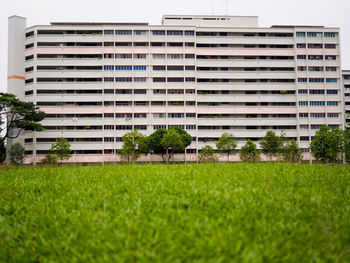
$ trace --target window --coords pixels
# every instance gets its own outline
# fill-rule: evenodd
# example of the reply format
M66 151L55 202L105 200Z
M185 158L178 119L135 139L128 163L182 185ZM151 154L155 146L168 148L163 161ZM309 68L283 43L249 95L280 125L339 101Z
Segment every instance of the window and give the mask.
M116 130L132 130L132 125L116 125Z
M311 89L313 90L309 90L309 94L324 94L325 93L324 90L319 90Z
M166 125L153 125L153 129L155 130L160 129L166 129Z
M104 89L104 94L114 94L114 89Z
M26 96L31 95L33 94L33 90L28 90L30 91L25 91L25 94Z
M165 30L153 30L152 33L154 35L165 35Z
M327 106L338 106L338 101L327 101Z
M114 58L114 54L104 54L104 58Z
M324 68L322 67L308 67L308 70L311 71L316 72L314 71L319 72L323 72L324 70Z
M325 60L336 60L336 56L332 55L326 55L325 58Z
M302 118L308 118L309 114L308 116L308 113L299 113L299 117Z
M307 90L305 89L299 89L298 92L300 94L307 94Z
M312 83L323 83L324 81L324 79L322 78L309 78L309 82Z
M132 70L132 66L115 66L115 69L118 70Z
M298 82L301 83L307 82L307 78L298 78Z
M196 117L196 113L186 113L186 118L195 118Z
M327 90L327 94L333 94L331 95L335 94L338 94L338 90Z
M114 125L104 125L104 130L114 130Z
M152 57L154 59L165 59L165 54L153 54Z
M104 77L104 82L114 82L114 78L112 77Z
M308 48L315 49L322 49L323 48L323 44L318 44L312 43L314 44L308 44Z
M189 130L196 130L196 125L186 125L186 129Z
M309 129L309 125L307 125L303 124L299 126L301 130L302 129Z
M25 84L28 84L33 83L34 79L33 81L33 78L29 78L31 79L26 79L25 82Z
M297 55L297 59L305 60L306 59L306 55Z
M112 65L104 65L104 70L114 70L114 66Z
M328 49L336 49L336 44L325 44L325 48Z
M114 31L112 30L104 30L104 34L107 35L114 35Z
M297 70L298 68L298 71L307 71L307 67L305 66L298 66Z
M116 89L115 92L117 94L132 94L132 89Z
M320 129L321 125L320 125L314 124L316 125L311 125L311 129Z
M135 54L133 55L134 59L146 59L146 54Z
M304 32L296 32L296 37L305 37L306 35L306 33Z
M104 113L104 118L113 118L114 117L114 113Z
M25 49L33 48L34 47L34 43L30 43L31 44L27 44L25 47Z
M326 71L329 72L337 72L337 67L326 67Z
M116 113L115 116L117 118L124 118L128 120L130 120L132 117L132 113Z
M147 125L134 125L134 129L141 130L147 130Z
M134 66L134 68L132 69L137 70L146 70L146 66Z
M183 31L175 30L167 30L167 35L183 35Z
M166 90L164 89L153 89L153 94L165 94L166 92Z
M142 82L146 82L147 81L146 77L134 77L134 82L138 83Z
M299 101L299 106L307 106L308 105L308 101Z
M170 59L182 59L183 58L183 54L167 54L167 58Z
M104 137L104 142L114 142L114 137Z
M162 65L156 65L158 66L153 66L153 70L156 71L165 71L166 69L166 67Z
M337 35L337 33L329 32L325 32L324 35L324 37L330 37L335 38Z
M115 54L115 58L118 59L131 59L132 58L132 54Z
M134 94L146 94L147 92L147 90L145 89L134 89Z
M147 46L150 44L147 42L134 42L134 46Z
M149 104L149 102L147 101L135 101L134 104L136 106L148 106Z
M307 35L309 37L322 37L322 32L308 32Z
M186 89L186 92L184 93L189 94L195 94L195 89Z
M338 118L339 117L339 113L327 113L327 117L332 118Z
M114 46L114 42L104 42L104 46Z
M309 136L300 136L300 141L309 141Z
M313 118L325 118L325 113L310 113L310 117Z
M132 34L132 30L116 30L115 33L117 35L131 35Z
M309 55L308 58L310 60L323 60L323 55Z
M325 102L323 101L310 101L310 106L325 106Z
M143 36L147 35L147 31L145 30L134 30L134 35L143 35Z
M166 82L166 78L161 78L157 77L159 78L153 78L153 82Z
M185 59L191 59L195 58L195 55L193 54L185 54Z
M184 70L184 66L167 66L167 70L172 71L183 71Z
M184 82L184 78L169 77L168 79L167 77L167 82Z
M297 43L297 48L306 48L306 44L304 43Z
M195 78L193 77L186 77L185 80L187 82L195 82Z
M337 83L338 80L335 78L326 78L326 82L329 83Z
M185 70L191 70L191 71L195 70L195 66L185 66Z
M184 113L168 113L168 118L184 118Z
M119 78L115 78L115 81L118 82L132 82L132 78L123 77L125 78L121 77Z
M146 118L147 117L147 113L134 113L134 118Z
M185 35L188 36L194 36L194 31L185 31Z

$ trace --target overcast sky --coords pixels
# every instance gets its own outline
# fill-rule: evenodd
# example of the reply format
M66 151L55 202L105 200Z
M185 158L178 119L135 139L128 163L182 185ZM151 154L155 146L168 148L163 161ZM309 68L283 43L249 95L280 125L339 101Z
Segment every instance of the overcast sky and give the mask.
M160 24L162 14L192 14L239 15L250 15L259 16L259 26L284 25L322 25L341 28L342 69L350 69L350 0L243 0L159 0L62 0L3 0L0 12L0 33L2 37L0 41L0 92L7 90L7 45L8 23L7 18L12 15L19 15L27 18L27 26L39 24L47 24L54 21L69 21L92 22L100 21L107 22L147 22L151 24Z

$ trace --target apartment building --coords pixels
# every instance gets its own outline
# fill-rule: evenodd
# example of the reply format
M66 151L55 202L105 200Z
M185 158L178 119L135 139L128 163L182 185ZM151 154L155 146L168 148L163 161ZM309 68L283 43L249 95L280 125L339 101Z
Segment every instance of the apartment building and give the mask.
M223 132L233 133L238 142L238 149L250 138L257 143L269 129L279 134L283 132L288 138L296 139L304 153L305 158L309 158L309 142L322 124L340 128L344 127L342 77L339 41L339 28L316 26L282 26L258 27L258 17L236 16L171 16L165 15L160 25L150 25L146 23L78 23L64 22L26 27L26 18L15 16L9 18L8 92L16 94L20 99L33 102L48 114L42 123L46 130L42 132L25 131L19 139L25 145L28 162L37 162L43 158L57 138L64 137L70 141L73 151L72 162L106 162L119 160L115 153L122 147L121 137L130 130L137 129L147 136L159 128L182 127L192 136L193 141L181 158L191 161L197 160L198 151L205 145L214 145Z
M344 70L342 71L344 90L344 102L345 122L345 126L349 126L350 124L350 70Z

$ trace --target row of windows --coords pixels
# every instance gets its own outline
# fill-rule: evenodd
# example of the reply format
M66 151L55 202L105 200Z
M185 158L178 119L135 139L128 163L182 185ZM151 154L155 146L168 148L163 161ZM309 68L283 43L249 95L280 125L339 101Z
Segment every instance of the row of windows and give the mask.
M142 70L146 70L147 68L147 66L139 66L123 65L122 66L116 65L117 66L109 65L104 65L104 70L129 70L127 71L135 70L137 71Z
M309 94L325 94L325 90L321 89L310 89L309 92ZM338 90L326 90L326 94L328 94L333 95L338 94ZM299 89L298 92L300 94L307 94L308 92L308 90L306 89Z
M296 37L317 37L322 38L322 36L327 37L333 37L331 38L337 37L338 33L334 32L323 32L325 33L319 32L296 32Z
M306 47L312 49L322 49L324 47L326 49L336 49L337 47L337 45L335 44L324 44L324 45L320 43L314 43L310 44L302 43L297 43L297 48L300 48L305 49Z
M326 56L320 55L307 55L309 56L303 55L297 55L297 59L302 60L306 60L307 57L309 61L310 60L324 60L322 59L329 60L336 60L337 58L337 56L333 55L324 55Z
M310 83L325 83L323 82L332 83L337 83L338 81L338 79L336 78L325 78L327 79L321 78L298 78L298 82L301 83L309 82Z
M302 118L308 118L309 116L313 118L325 118L326 114L326 113L299 113L299 117ZM339 113L327 113L327 116L329 118L337 118L339 117Z
M107 35L133 35L131 34L138 35L146 35L150 32L147 30L104 30L104 34ZM194 36L194 31L186 30L185 31L181 30L151 30L152 35L177 35Z
M297 67L298 71L303 71L320 72L324 72L322 71L330 72L334 72L338 71L338 68L336 67L331 67L315 66L308 66L310 67L303 66L299 66Z
M156 78L152 78L153 82L194 82L197 80L193 77L180 78L174 77L170 77L166 78L164 77L158 78L154 77ZM129 77L120 77L116 78L110 77L104 77L104 82L132 82L133 80L133 78ZM146 80L146 78L135 78L134 77L134 82L145 82ZM137 81L135 81L135 79L137 79Z
M114 89L105 89L104 92L106 94L147 94L147 89ZM153 94L186 94L195 94L195 89L185 89L187 90L181 89L154 89L152 90Z
M322 101L299 101L299 106L309 106L307 105L314 106L326 106L324 105L331 106L338 106L339 104L339 102L337 101L326 101L328 102Z

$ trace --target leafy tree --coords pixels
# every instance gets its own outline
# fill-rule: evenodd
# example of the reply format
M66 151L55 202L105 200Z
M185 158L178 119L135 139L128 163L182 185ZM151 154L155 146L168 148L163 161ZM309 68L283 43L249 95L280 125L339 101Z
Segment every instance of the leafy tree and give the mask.
M183 143L184 149L190 145L192 141L192 137L183 129L180 127L176 126L172 128L180 135L182 143ZM182 149L181 152L183 151Z
M39 110L33 103L29 102L23 102L17 99L15 95L8 93L0 93L0 134L4 134L4 137L0 137L0 143L7 138L12 139L17 138L22 130L26 129L38 131L42 131L44 129L39 122L44 119L45 113Z
M262 147L262 152L269 157L270 161L272 160L272 157L277 157L282 153L283 149L283 138L282 136L278 136L272 131L267 131L265 136L262 139L260 143L261 149Z
M4 162L6 158L6 152L5 141L0 139L0 164Z
M122 138L123 144L122 150L120 152L120 156L124 159L126 159L129 163L130 159L134 162L143 154L147 154L149 150L147 139L147 137L139 132L138 130L133 130L129 132L125 134L124 134Z
M312 154L316 159L316 160L320 161L324 163L334 163L340 161L341 157L341 153L343 152L344 146L343 142L344 142L343 138L344 138L342 130L335 128L331 128L323 124L316 133L314 138L310 144L310 149Z
M168 133L167 132L167 130L162 128L160 129L158 129L148 136L148 142L149 150L153 152L154 154L161 155L164 163L165 159L164 156L165 156L167 152L166 148L162 145L161 141L163 138L164 134Z
M199 154L199 162L216 162L218 159L212 146L207 145L202 148L200 153Z
M350 164L350 127L346 127L344 131L344 151L346 163Z
M50 153L55 155L60 161L61 165L62 165L63 160L67 160L71 158L71 150L70 148L71 146L67 139L61 137L61 138L58 139L57 142L51 145Z
M237 142L234 138L232 134L227 133L223 133L216 144L216 146L219 152L223 154L227 154L228 158L228 161L230 161L230 154L234 153L235 150L237 146Z
M259 161L260 159L260 153L258 149L257 151L257 147L256 145L252 140L248 139L245 145L241 147L240 155L240 159L245 162L252 162Z
M21 145L22 144L18 142L12 145L11 146L9 150L9 155L11 164L18 165L24 164L23 163L23 162L25 155L25 148Z
M175 128L172 128L167 131L167 132L163 137L161 141L162 146L167 149L167 162L169 162L173 156L175 152L180 152L184 150L184 144L182 140L182 136L179 134ZM169 152L170 150L170 154Z
M58 161L57 158L58 157L54 154L50 153L45 156L45 157L41 162L42 164L49 165L56 165Z
M295 140L289 140L285 145L283 148L283 157L284 161L289 162L300 162L302 159L302 152L300 148Z

